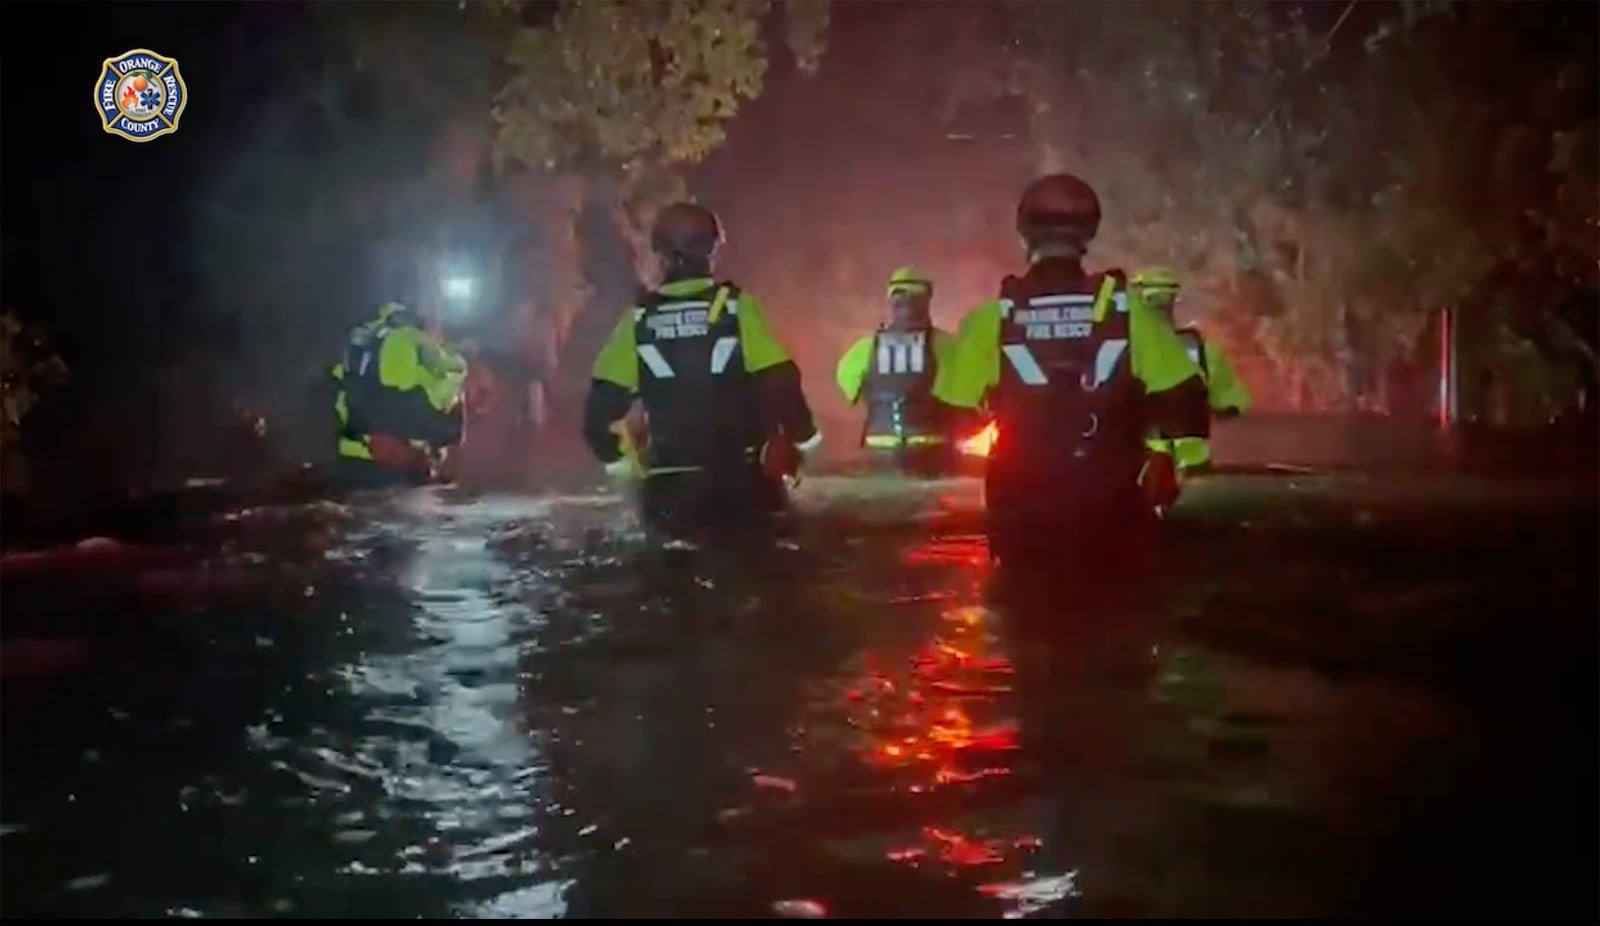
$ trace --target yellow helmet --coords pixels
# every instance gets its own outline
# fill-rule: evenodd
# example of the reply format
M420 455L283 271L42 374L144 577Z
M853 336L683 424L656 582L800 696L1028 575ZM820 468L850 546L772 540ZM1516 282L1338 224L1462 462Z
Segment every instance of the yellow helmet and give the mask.
M1181 283L1175 271L1165 266L1155 266L1142 269L1135 273L1131 280L1131 285L1144 289L1169 289L1176 290L1181 288Z
M898 293L919 290L926 294L931 296L933 289L933 280L914 266L908 265L894 271L889 278L887 290L887 295L892 297Z

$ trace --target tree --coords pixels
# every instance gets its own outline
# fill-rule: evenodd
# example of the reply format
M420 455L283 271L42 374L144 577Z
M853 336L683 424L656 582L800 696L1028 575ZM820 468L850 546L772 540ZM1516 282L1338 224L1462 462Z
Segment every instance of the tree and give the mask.
M1596 137L1594 68L1581 66L1577 56L1593 50L1571 45L1550 24L1577 36L1594 33L1593 9L1548 8L1549 17L1526 16L1522 9L1472 5L1435 5L1437 15L1386 36L1388 49L1374 80L1407 89L1398 99L1385 134L1398 140L1390 165L1395 178L1384 230L1410 261L1412 288L1430 306L1456 305L1463 332L1468 390L1490 368L1517 393L1512 404L1544 410L1525 416L1539 422L1575 397L1574 384L1586 371L1588 345L1578 332L1600 325L1599 317L1573 328L1558 307L1577 304L1570 296L1597 285L1595 253L1600 253L1600 141Z
M700 161L724 140L727 122L762 91L767 68L764 34L770 3L708 0L653 4L598 0L574 0L559 7L550 21L517 28L506 54L510 74L495 98L495 161L502 170L526 169L545 187L565 190L545 211L552 237L570 245L565 261L582 259L573 247L584 209L594 209L609 217L613 231L627 244L634 278L646 281L652 271L644 229L659 206L688 195L681 169ZM561 356L583 309L596 297L617 300L632 296L617 282L623 267L600 267L581 287L565 281L540 307L546 333L544 355L553 363ZM800 68L815 68L827 22L828 4L815 0L787 4L788 39Z
M1333 127L1327 117L1345 115L1338 107L1320 106L1319 119L1304 118L1304 106L1283 94L1323 55L1325 36L1312 32L1295 8L1256 4L1125 3L1114 5L1017 5L1011 88L1033 101L1032 136L1039 149L1039 170L1070 169L1087 177L1100 192L1108 216L1093 249L1100 262L1129 267L1158 262L1175 266L1185 275L1185 301L1211 328L1218 317L1244 323L1224 326L1266 349L1299 378L1328 382L1342 347L1347 292L1338 273L1322 272L1358 240L1328 196L1327 162L1318 159ZM1326 88L1314 85L1308 96L1314 101Z
M694 163L722 141L724 123L763 87L768 4L731 2L527 4L503 1L490 4L312 5L305 27L280 36L243 28L267 50L269 60L225 89L231 98L264 101L237 114L235 139L219 148L194 225L205 302L232 331L225 349L196 350L182 379L264 411L286 454L327 447L324 400L317 389L346 330L384 299L427 300L442 252L467 249L508 269L500 295L511 310L504 319L483 319L480 341L509 346L536 378L550 378L586 305L631 296L629 260L606 263L604 240L617 235L640 252L638 230L659 201L687 194L676 168ZM790 43L801 65L815 65L827 16L826 3L793 3L786 12Z
M1011 88L1034 100L1034 133L1042 169L1077 169L1099 187L1109 215L1095 252L1115 263L1171 262L1189 275L1188 296L1210 323L1230 320L1274 360L1283 378L1277 389L1301 395L1301 404L1348 403L1381 386L1386 368L1413 357L1434 313L1467 297L1507 259L1557 287L1594 269L1595 147L1588 72L1528 41L1533 17L1523 7L1408 3L1366 37L1364 59L1330 52L1352 6L1325 32L1309 27L1299 6L1249 3L1213 4L1124 3L1112 5L1019 4Z
M8 310L0 314L0 451L13 450L20 438L22 421L36 405L42 392L67 381L68 372L66 365L50 346L48 339L41 329L26 323L16 314Z

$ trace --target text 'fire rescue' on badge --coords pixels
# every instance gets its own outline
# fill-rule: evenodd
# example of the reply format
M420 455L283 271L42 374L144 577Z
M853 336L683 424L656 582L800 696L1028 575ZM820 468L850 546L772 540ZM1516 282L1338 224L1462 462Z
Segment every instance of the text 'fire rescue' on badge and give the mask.
M136 142L142 142L175 132L187 101L187 89L176 60L145 49L134 49L114 58L105 59L95 87L95 102L105 132Z

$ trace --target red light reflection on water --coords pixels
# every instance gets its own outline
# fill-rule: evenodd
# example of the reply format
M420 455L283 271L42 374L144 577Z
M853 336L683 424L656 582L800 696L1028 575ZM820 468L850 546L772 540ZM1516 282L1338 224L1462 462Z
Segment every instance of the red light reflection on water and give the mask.
M991 707L995 696L1009 693L1010 660L1003 654L988 651L993 642L983 624L984 611L974 608L955 610L946 616L945 633L929 641L911 658L898 680L869 666L870 677L849 694L850 702L869 706L869 716L856 720L874 744L862 759L877 768L925 771L928 777L924 785L940 785L1010 774L1009 768L977 765L989 754L1016 750L1016 726L1010 719L980 724L973 719L971 708Z
M898 789L920 795L951 787L983 787L983 781L1011 776L1010 756L1018 747L1016 722L1003 714L1002 699L1011 692L1012 662L999 645L984 608L968 607L945 613L940 631L898 666L886 666L880 658L866 658L862 675L846 692L845 705L853 726L866 735L857 755L863 764L886 775ZM1014 860L1019 851L1038 848L1039 838L1033 835L995 837L959 831L949 820L923 828L915 844L888 849L885 856L893 862L916 865L931 863L964 867L997 865Z
M910 566L957 565L978 568L986 567L989 562L989 553L986 538L979 534L932 537L908 550L903 557L903 562Z

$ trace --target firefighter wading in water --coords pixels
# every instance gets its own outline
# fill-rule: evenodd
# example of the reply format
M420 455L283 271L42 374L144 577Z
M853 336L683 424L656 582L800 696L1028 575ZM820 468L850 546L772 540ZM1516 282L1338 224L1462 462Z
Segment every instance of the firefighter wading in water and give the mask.
M419 319L403 305L391 302L380 307L375 318L351 330L343 360L330 371L338 386L335 401L341 481L353 489L426 484L436 475L448 450L462 442L464 427L463 399L468 369L464 357L424 329Z
M620 321L596 360L582 428L588 445L612 476L642 475L641 499L646 520L678 535L785 510L788 501L784 481L822 441L802 390L799 370L768 327L760 304L736 285L712 276L712 256L724 239L719 221L709 210L688 202L664 207L652 224L651 245L659 260L663 284L644 294ZM624 424L637 399L643 405L643 436Z
M1120 271L1087 274L1081 262L1102 218L1095 191L1077 177L1058 173L1038 178L1025 189L1017 208L1016 227L1027 248L1030 266L1024 275L1003 280L999 299L974 309L961 321L956 355L939 370L933 396L953 407L976 410L987 404L999 431L986 466L985 493L991 556L1006 564L1029 559L1080 567L1107 559L1120 560L1144 550L1153 509L1170 503L1177 489L1170 455L1148 453L1145 438L1205 437L1210 432L1206 393L1198 368L1169 324L1130 294Z
M1174 314L1181 287L1177 274L1168 267L1152 267L1137 271L1130 284L1148 307L1172 322L1190 357L1196 362L1205 381L1211 411L1218 417L1234 417L1246 412L1250 402L1249 394L1222 351L1195 327L1176 328ZM1206 438L1192 437L1169 441L1153 436L1147 443L1151 451L1171 454L1178 469L1184 474L1202 471L1211 463L1210 445Z
M912 472L936 475L953 471L956 460L952 438L950 409L932 398L932 386L937 369L946 362L955 342L953 335L934 326L931 318L932 280L918 269L910 266L897 269L889 279L887 293L891 310L890 320L872 335L856 341L842 357L835 372L838 384L848 402L867 405L861 443L872 453L890 456L899 467Z

